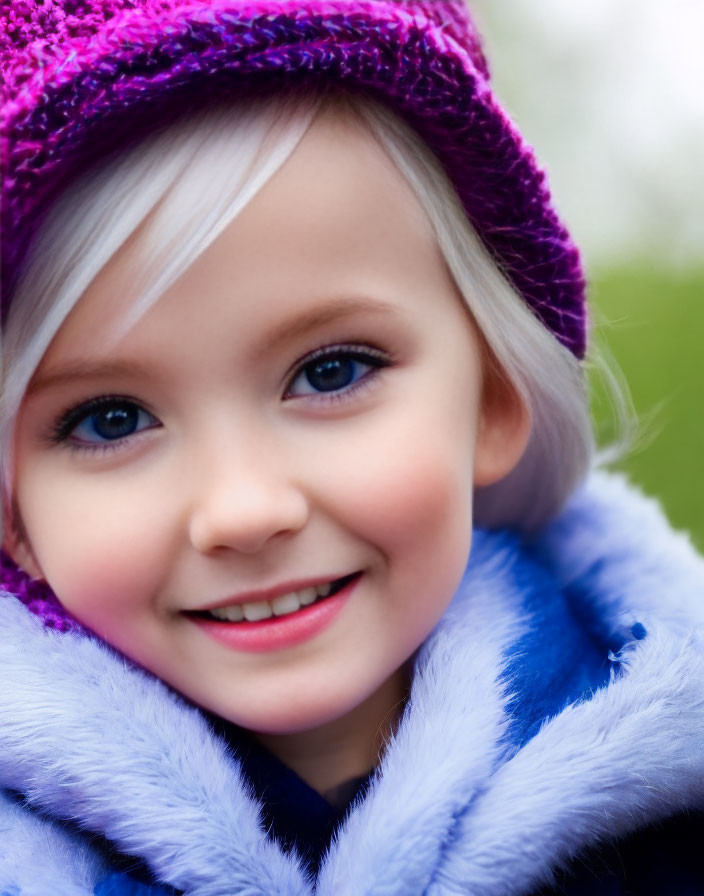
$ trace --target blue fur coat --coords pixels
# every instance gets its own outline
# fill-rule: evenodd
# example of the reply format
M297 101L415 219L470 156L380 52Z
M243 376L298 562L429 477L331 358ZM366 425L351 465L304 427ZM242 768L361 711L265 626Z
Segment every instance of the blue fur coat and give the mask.
M237 760L197 708L93 638L47 630L17 599L0 598L0 896L73 896L184 892L190 896L450 896L513 896L534 893L575 857L704 805L704 566L685 537L672 533L657 507L613 476L596 472L549 527L528 544L507 533L477 533L466 575L450 607L416 658L411 696L401 723L364 798L353 806L312 883L294 851L286 853L261 829L258 804L241 774ZM115 850L143 861L163 887L133 885L114 865Z

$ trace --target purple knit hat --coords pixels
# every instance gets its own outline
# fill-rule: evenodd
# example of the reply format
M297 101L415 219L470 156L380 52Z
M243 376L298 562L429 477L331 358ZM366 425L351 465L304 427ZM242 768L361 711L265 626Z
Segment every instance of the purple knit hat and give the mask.
M578 251L551 205L547 182L530 149L493 96L478 34L463 2L405 2L401 0L305 0L301 2L250 2L246 0L5 0L0 11L0 64L5 86L1 114L3 311L6 315L21 266L36 227L59 192L79 171L124 140L175 114L184 104L307 83L334 83L363 90L388 104L418 132L443 163L462 200L468 216L489 251L537 316L578 358L584 355L586 339L585 284Z

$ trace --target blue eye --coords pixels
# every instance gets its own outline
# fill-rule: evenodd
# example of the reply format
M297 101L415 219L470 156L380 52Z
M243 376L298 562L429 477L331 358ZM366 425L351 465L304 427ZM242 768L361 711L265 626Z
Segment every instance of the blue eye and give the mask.
M155 417L133 402L125 399L101 397L70 410L59 423L54 434L54 441L61 442L69 440L77 446L97 446L125 439L141 431L154 427L158 422Z
M312 359L302 365L287 391L287 395L292 396L338 393L348 391L364 379L374 370L387 365L387 361L378 355L358 349L343 350L339 346L332 349L322 349L315 353Z

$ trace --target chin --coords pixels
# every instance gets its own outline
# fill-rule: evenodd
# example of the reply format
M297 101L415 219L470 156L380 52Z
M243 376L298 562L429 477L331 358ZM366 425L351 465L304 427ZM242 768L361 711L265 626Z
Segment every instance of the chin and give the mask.
M320 707L307 705L304 712L297 712L288 706L268 713L259 713L244 720L234 720L236 724L250 731L264 735L290 735L299 734L315 730L335 722L354 709L354 705L348 707L346 704L342 706L336 705L332 706L328 705Z

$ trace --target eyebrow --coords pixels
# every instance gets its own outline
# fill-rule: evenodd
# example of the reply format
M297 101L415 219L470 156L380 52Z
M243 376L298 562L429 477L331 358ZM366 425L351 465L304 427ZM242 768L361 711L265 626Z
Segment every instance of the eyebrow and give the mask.
M269 349L275 349L287 342L325 325L364 313L388 315L397 312L395 306L380 300L373 300L361 297L352 299L337 299L316 307L307 312L297 314L290 319L284 321L268 331L262 340L262 345Z
M26 392L27 398L47 389L67 383L98 378L123 377L144 378L147 374L147 368L135 362L128 362L117 361L113 362L75 362L59 366L52 370L51 368L43 374L33 377L28 386Z
M364 313L389 315L396 310L394 306L383 301L363 298L334 300L279 323L262 338L260 347L272 350L318 327ZM69 383L100 378L130 377L138 379L148 377L148 368L138 362L126 361L104 362L74 362L58 366L32 378L25 393L28 398L44 390Z

